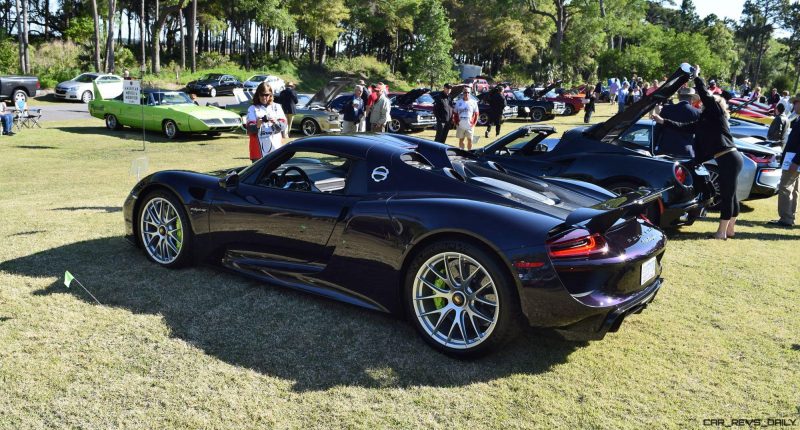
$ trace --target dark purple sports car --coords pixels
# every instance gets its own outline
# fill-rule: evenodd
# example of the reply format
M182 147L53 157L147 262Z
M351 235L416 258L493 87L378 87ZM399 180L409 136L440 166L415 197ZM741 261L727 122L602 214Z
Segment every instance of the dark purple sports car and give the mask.
M430 345L450 355L466 357L489 352L511 338L522 325L551 328L572 339L600 339L618 329L624 318L645 308L662 285L660 262L667 242L663 233L638 214L660 192L640 190L619 196L585 182L556 178L512 177L494 162L479 160L475 155L426 140L382 134L349 136L317 136L294 141L245 169L216 175L179 171L160 171L145 178L134 187L123 206L127 238L143 249L149 259L165 268L206 261L268 283L306 291L375 310L406 316Z

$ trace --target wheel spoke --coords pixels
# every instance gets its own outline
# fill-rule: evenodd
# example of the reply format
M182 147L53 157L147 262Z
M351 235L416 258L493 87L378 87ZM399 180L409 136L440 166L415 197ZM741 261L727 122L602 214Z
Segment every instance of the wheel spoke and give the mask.
M447 256L445 255L443 259L444 266L446 275L449 281L451 288L455 288L458 284L455 279L452 273L449 265L447 261Z
M435 334L439 329L442 323L452 310L452 308L442 308L443 312L441 313L439 318L432 331Z
M474 315L473 317L472 313L468 312L469 319L472 325L475 332L478 336L480 338L484 337L483 336L483 333L479 330L474 320Z
M458 321L458 325L462 338L463 341L465 345L469 343L469 339L467 337L465 324L464 313L465 315L464 311L460 312L457 319Z
M474 296L474 301L490 306L495 307L498 305L496 303L476 296L475 298Z
M435 313L441 313L449 309L445 308L442 308L440 309L435 309L421 313L421 314L418 315L421 317L426 317Z
M428 264L427 268L439 278L443 280L450 288L453 288L453 286L450 282L450 281L447 277L443 276L430 264Z
M481 287L472 294L475 296L477 296L481 291L490 286L493 286L491 279L487 278L487 279L489 282L480 286Z
M422 277L418 277L419 280L426 286L431 289L435 291L443 294L448 292L448 290L442 289L438 287L434 284L428 281Z
M169 248L170 249L174 252L175 255L177 255L179 251L177 247L170 242L169 239L165 239L165 241L164 241Z
M493 323L493 320L488 317L487 317L480 312L473 308L471 309L470 310L471 314L488 323Z
M416 297L415 300L420 301L433 299L438 298L446 298L449 296L437 292L432 295L420 297Z

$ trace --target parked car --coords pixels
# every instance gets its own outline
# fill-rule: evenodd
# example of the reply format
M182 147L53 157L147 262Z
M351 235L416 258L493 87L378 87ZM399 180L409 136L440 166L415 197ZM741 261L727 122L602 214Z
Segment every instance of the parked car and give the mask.
M475 93L479 94L490 90L490 85L487 80L482 78L475 77L473 78L466 78L463 83L471 87Z
M235 88L242 88L243 84L237 78L232 75L211 73L204 76L198 80L189 82L186 87L187 93L194 93L198 95L214 97L218 95L223 95L228 94L232 95Z
M529 117L532 121L537 122L552 119L557 115L565 114L566 106L563 102L553 101L549 101L541 98L546 92L541 92L546 89L544 88L535 94L533 98L526 97L523 92L518 90L508 91L504 93L508 105L518 109L517 114L518 117Z
M14 75L10 76L4 76L0 77L0 99L10 99L15 103L18 101L27 101L27 97L34 97L37 95L40 88L40 83L38 77L34 76L27 76Z
M768 146L752 143L740 138L734 137L734 143L737 149L743 156L743 168L739 175L737 195L740 201L771 197L777 193L779 183L781 175L780 164L780 149L775 149ZM655 122L649 120L641 120L634 124L619 137L620 141L630 144L633 149L647 150L650 154L655 152L653 141ZM716 209L719 195L718 172L716 161L712 159L705 163L710 173L710 177L715 190L714 203L709 205L709 209ZM687 161L687 158L680 161Z
M324 133L341 132L341 118L339 113L330 109L328 104L344 89L352 86L354 81L349 78L337 78L332 79L328 84L312 96L304 95L298 95L298 102L291 130L297 130L308 136ZM247 115L247 111L252 102L253 93L240 90L233 93L238 103L225 105L224 109L237 113L244 119Z
M61 82L56 86L54 95L56 99L67 100L78 100L84 103L88 103L95 98L93 82L97 87L101 94L99 98L108 99L112 99L122 94L123 90L123 78L117 75L97 73L83 73L68 81Z
M659 102L672 96L689 78L689 73L678 70L658 91L640 100L604 122L590 127L581 127L566 131L560 140L545 145L543 141L557 131L552 126L538 125L523 127L476 151L481 158L497 162L510 172L530 176L555 176L591 182L621 195L641 187L656 189L669 187L662 195L658 203L650 206L647 215L652 222L665 228L692 224L704 211L707 204L711 203L714 195L708 171L702 166L692 170L678 162L657 157L643 151L631 149L618 137Z
M543 96L546 101L559 102L564 104L564 112L561 114L567 116L576 114L584 108L583 96L571 95L564 94L563 90L558 92L557 89L552 89Z
M211 106L196 106L185 92L155 89L143 89L141 104L127 104L123 102L123 95L118 96L114 99L94 99L89 104L89 113L96 118L104 119L107 129L117 130L124 126L128 126L136 128L144 128L151 131L161 131L167 139L173 139L183 134L205 133L211 136L216 136L225 131L232 131L240 127L241 121L239 115Z
M245 91L254 92L261 83L265 83L269 84L274 93L277 95L285 88L285 82L280 78L276 76L264 74L256 74L247 79L243 84L243 88Z
M466 358L494 351L510 340L519 324L550 328L572 339L600 339L619 328L624 319L643 310L661 288L661 263L666 243L664 234L640 216L643 203L657 197L659 192L639 191L620 197L588 184L555 178L521 181L459 149L421 139L413 144L403 135L371 134L303 138L283 146L247 168L208 174L181 171L163 171L147 176L134 186L124 203L125 237L141 249L150 262L169 269L207 261L261 282L308 292L373 310L407 317L427 344L446 354ZM423 153L441 155L431 162Z

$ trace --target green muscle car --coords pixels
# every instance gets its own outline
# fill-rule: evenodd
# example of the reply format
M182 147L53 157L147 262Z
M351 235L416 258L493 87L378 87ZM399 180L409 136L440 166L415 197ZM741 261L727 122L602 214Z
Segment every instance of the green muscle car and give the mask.
M116 130L124 126L140 128L144 125L145 130L160 131L169 139L173 139L182 134L197 133L205 133L213 137L224 131L233 131L240 127L241 119L237 114L210 106L197 106L186 93L178 91L151 89L143 89L141 105L124 103L122 94L114 99L102 100L98 99L92 100L89 104L89 113L93 116L105 120L107 128Z

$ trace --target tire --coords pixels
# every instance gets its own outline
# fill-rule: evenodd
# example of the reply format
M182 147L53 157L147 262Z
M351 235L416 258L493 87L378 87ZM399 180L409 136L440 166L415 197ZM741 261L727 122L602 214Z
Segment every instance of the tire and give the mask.
M496 350L515 336L519 330L521 315L518 298L510 276L489 252L471 243L455 240L443 240L429 245L414 256L406 275L403 300L412 324L425 341L435 349L445 354L460 358L476 357ZM445 270L445 266L454 269L460 265L461 270L473 279L464 284L460 271Z
M398 119L393 119L388 123L387 128L388 132L393 133L400 133L402 132L404 128L402 122Z
M615 193L621 195L633 191L637 190L641 187L639 185L631 182L626 182L616 182L604 187L607 189Z
M13 91L12 95L12 99L15 104L19 101L24 101L26 102L28 97L27 93L23 90L21 89L17 89Z
M137 234L137 240L149 260L161 266L168 268L177 268L187 265L191 260L191 254L193 242L193 234L189 219L180 201L171 193L159 190L148 194L144 198L136 216Z
M81 101L86 104L87 104L92 101L93 97L93 96L92 92L87 90L88 91L84 91L81 96Z
M175 121L171 120L165 120L162 125L162 129L165 137L170 140L177 138L180 134L180 130L179 130Z
M217 93L217 92L215 88L211 88L209 91L209 94L211 98L216 97Z
M571 104L565 104L565 110L563 114L564 116L568 116L574 114L575 112L575 110Z
M719 174L718 170L716 166L710 165L704 165L709 172L709 179L713 188L714 195L711 203L706 206L706 209L710 211L718 211L720 203L720 195Z
M531 114L530 116L532 121L537 122L544 120L545 116L545 112L544 108L536 107L531 109Z
M477 125L482 126L486 126L489 120L488 115L484 113L485 114L480 114L478 120Z
M122 126L119 122L116 116L112 114L108 114L110 115L106 115L105 119L106 127L111 130L119 130L123 127Z
M209 137L217 137L221 135L221 132L209 132L205 134Z
M631 191L639 190L640 186L634 183L628 182L616 182L604 188L621 195ZM656 226L660 226L660 219L661 215L658 202L653 202L644 209L644 214L651 223Z
M310 118L304 118L301 123L301 130L305 136L312 136L318 134L320 130L320 126L318 124L314 119Z

